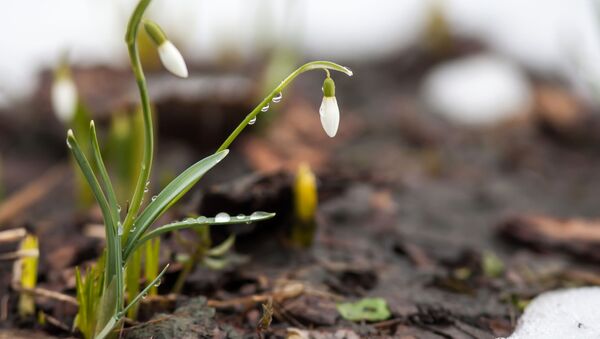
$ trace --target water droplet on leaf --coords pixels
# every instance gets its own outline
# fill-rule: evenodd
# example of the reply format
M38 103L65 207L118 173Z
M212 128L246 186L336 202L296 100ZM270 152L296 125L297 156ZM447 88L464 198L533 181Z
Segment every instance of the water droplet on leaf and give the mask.
M261 211L256 211L250 215L250 219L253 220L255 220L263 218L269 215L269 213Z
M229 222L230 220L230 215L224 212L219 212L215 217L215 222Z

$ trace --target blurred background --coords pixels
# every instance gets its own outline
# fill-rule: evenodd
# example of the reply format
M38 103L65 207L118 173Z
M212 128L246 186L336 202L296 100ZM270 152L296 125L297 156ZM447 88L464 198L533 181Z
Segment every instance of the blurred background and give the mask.
M238 235L236 250L249 258L223 274L198 270L186 283L184 292L226 298L246 293L240 286L261 290L259 275L307 280L345 296L382 296L395 316L408 319L405 327L375 328L386 333L408 334L432 316L430 327L450 337L460 330L478 338L510 335L517 315L529 299L547 289L580 284L600 284L597 249L600 244L600 156L600 2L589 0L377 0L153 0L147 16L159 23L184 57L191 73L188 79L177 79L163 69L154 46L141 33L139 42L157 125L157 151L151 191L155 194L186 167L212 152L273 87L300 65L310 60L329 60L352 68L354 77L333 72L341 115L339 134L331 140L323 131L318 118L323 72L304 73L234 142L229 158L212 171L165 220L229 211L232 215L260 210L278 212L278 217L261 226L234 227L212 233L220 241L231 231ZM0 228L27 227L42 236L41 283L56 290L73 291L73 267L96 259L102 240L101 219L70 160L64 140L68 127L85 135L89 117L96 121L108 163L125 207L139 160L139 100L122 36L135 0L19 0L4 4L0 19ZM295 183L305 163L317 177L319 201L307 252L293 252ZM50 96L56 73L68 66L80 99L75 118L67 121L55 113ZM175 258L177 239L167 238L163 262ZM308 323L337 327L336 319L309 318ZM440 306L455 322L449 325L437 311ZM251 319L235 320L252 329ZM307 316L301 307L292 316Z

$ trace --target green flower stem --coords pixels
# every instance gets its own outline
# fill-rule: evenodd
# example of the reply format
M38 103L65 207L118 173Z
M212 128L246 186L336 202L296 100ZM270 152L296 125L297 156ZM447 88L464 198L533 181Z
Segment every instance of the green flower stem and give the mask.
M150 178L154 149L153 120L145 77L144 75L137 44L137 35L142 17L151 0L141 0L138 4L133 13L129 22L125 39L128 47L128 51L132 69L134 73L139 90L142 107L142 111L144 123L144 149L141 169L123 226L124 231L122 239L122 243L126 242L130 230L141 206L146 184Z
M260 113L262 108L269 104L274 97L281 92L299 75L307 71L319 69L325 70L329 74L328 70L335 70L344 73L349 76L353 75L352 71L347 68L329 61L315 61L304 64L293 72L286 78L266 97L255 107L228 137L218 149L217 152L227 149L230 145L246 127L252 119L256 117Z

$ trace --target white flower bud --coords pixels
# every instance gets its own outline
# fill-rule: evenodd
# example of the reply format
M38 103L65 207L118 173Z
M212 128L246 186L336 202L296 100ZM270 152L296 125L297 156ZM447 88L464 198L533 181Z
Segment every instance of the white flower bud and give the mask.
M159 56L162 63L166 69L175 75L184 78L188 78L188 72L187 67L183 58L179 51L169 40L165 40L158 48Z
M340 114L339 109L336 98L334 96L330 97L324 96L319 110L321 122L324 129L328 136L333 138L337 133L338 128L339 124Z
M52 85L51 90L51 101L53 109L58 119L62 122L66 124L71 122L75 114L78 96L75 84L69 76L58 76Z

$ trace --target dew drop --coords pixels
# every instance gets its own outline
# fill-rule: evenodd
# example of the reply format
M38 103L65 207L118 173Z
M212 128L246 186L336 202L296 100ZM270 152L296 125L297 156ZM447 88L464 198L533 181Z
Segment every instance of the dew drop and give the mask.
M261 108L261 112L266 112L268 111L270 107L269 104L266 104L265 106Z
M147 295L147 293L143 293L142 295L142 299L146 299Z
M229 222L230 220L230 215L224 212L219 212L215 217L215 222Z
M255 220L263 218L269 215L269 213L261 211L256 211L250 215L250 219L253 220Z
M120 205L117 205L117 212L119 212L120 213L122 209Z
M235 217L238 219L244 219L245 217L245 215L241 214L240 214Z
M196 221L198 223L205 223L207 220L207 218L203 216L201 216L197 218Z
M280 91L277 95L272 98L272 102L274 103L278 103L282 100L282 96L283 97L281 92Z
M154 285L154 287L156 287L160 286L161 282L162 282L161 279L158 279Z
M248 123L248 125L252 125L256 123L257 119L256 115L255 117L252 118Z
M186 218L184 221L184 222L189 224L190 223L194 223L192 222L196 221L196 219L189 217L190 218Z
M149 190L147 187L144 189L144 193L147 193Z
M118 222L117 228L117 232L118 236L122 236L123 234L123 226L121 222Z
M151 199L151 201L155 201L157 198L157 197L155 194Z

